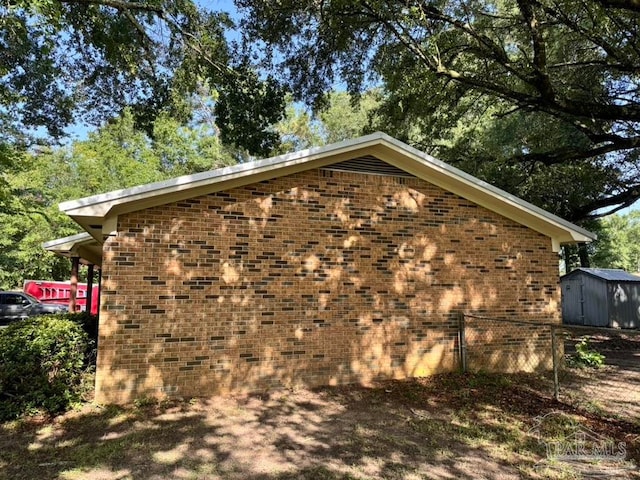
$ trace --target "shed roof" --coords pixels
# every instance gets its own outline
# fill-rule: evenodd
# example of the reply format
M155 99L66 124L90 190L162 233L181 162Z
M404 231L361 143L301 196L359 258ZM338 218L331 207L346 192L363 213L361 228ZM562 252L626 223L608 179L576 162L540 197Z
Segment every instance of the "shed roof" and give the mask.
M78 234L49 241L42 244L44 249L63 257L78 257L86 263L90 263L96 265L101 265L102 253L102 245L86 231Z
M116 232L118 215L242 186L315 168L327 167L334 164L362 157L373 157L513 220L551 238L555 251L563 243L590 242L597 237L584 229L457 169L383 133L379 132L351 140L283 155L149 184L115 191L62 203L59 208L69 215L101 244L105 236Z
M563 276L562 279L579 274L581 272L607 281L626 282L640 282L640 276L632 274L620 269L587 268L582 267L574 270Z

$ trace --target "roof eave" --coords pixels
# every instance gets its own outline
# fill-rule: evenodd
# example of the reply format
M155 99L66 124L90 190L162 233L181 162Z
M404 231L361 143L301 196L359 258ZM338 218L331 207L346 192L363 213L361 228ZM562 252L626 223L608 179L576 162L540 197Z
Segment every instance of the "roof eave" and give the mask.
M327 164L339 161L340 156L375 145L383 138L388 136L379 132L367 136L322 147L316 147L278 156L191 175L187 175L164 181L114 191L70 201L59 203L60 210L71 216L88 216L93 217L106 215L114 206L129 202L133 202L150 197L159 197L181 191L191 191L200 187L207 187L215 183L222 183L239 178L251 178L262 173L274 172L274 177L279 176L278 172L299 165L305 165L304 169L313 168L307 164L327 158Z
M70 258L77 257L84 261L84 263L88 263L100 266L102 263L102 248L100 243L88 233L82 233L57 239L43 243L42 246L45 250L49 251L59 256Z
M560 244L590 242L597 238L594 234L428 155L385 134L379 132L367 136L322 147L318 147L280 156L193 175L184 176L166 181L110 192L60 204L60 209L69 215L98 241L102 243L103 224L117 215L236 187L331 164L362 154L372 154L408 172L533 229L551 238L556 251Z
M477 204L501 214L513 220L526 225L552 238L560 244L575 243L588 243L598 238L595 234L586 230L536 206L472 176L429 155L388 136L387 141L392 144L394 148L378 153L384 160L417 176L470 200ZM398 153L419 160L412 165L403 164L398 158ZM432 170L425 176L425 168ZM456 181L462 188L456 187ZM434 171L439 175L434 177Z

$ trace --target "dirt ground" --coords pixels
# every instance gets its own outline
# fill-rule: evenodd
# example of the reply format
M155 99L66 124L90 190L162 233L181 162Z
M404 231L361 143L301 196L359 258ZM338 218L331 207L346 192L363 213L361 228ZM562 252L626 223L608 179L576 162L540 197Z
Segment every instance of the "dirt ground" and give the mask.
M605 364L602 368L592 369L566 368L561 372L560 381L560 394L567 401L582 408L598 411L621 418L640 419L640 335L621 334L615 336L597 335L589 336L591 348L605 356ZM575 353L575 340L568 340L565 344L565 352L568 358Z
M90 479L95 480L226 479L273 480L312 479L470 479L585 478L604 469L609 478L640 479L640 422L610 418L553 401L549 380L530 376L451 375L420 380L389 382L375 388L347 387L275 392L268 395L187 400L158 404L143 400L128 408L90 406L53 419L32 419L0 426L0 479ZM579 466L548 460L548 444L559 436L559 429L586 432L625 445L625 460L615 464ZM555 419L542 429L539 419Z

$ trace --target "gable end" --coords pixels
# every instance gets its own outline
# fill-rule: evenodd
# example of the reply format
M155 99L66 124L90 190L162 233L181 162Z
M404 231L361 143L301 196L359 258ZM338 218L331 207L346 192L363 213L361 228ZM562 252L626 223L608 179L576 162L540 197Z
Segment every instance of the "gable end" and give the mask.
M294 153L154 183L106 193L60 204L60 209L73 218L100 243L117 231L117 219L119 215L198 196L280 177L316 168L322 169L327 176L337 170L403 179L420 178L532 229L552 239L554 251L559 251L561 243L589 242L597 237L593 234L556 216L486 183L384 134L379 132L364 137Z

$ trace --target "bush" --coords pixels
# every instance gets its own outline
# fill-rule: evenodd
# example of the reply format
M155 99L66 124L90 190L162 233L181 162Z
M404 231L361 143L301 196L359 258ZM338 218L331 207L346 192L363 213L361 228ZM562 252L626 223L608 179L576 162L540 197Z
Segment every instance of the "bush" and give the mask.
M83 312L79 313L68 313L55 315L58 318L66 318L81 326L84 331L88 336L88 340L85 358L85 363L87 367L95 367L96 363L97 355L98 327L98 317L87 312Z
M82 312L78 313L67 313L55 315L59 318L66 318L80 325L88 336L91 341L97 342L98 332L98 319L96 315L93 315L87 312Z
M587 337L583 337L576 345L576 354L574 355L573 362L578 366L583 366L599 368L604 365L605 356L591 348Z
M86 368L87 353L91 348L91 342L79 323L69 319L64 315L32 317L12 324L0 332L0 419L5 420L15 418L23 414L42 410L48 413L56 413L68 409L70 405L80 399L83 376Z

